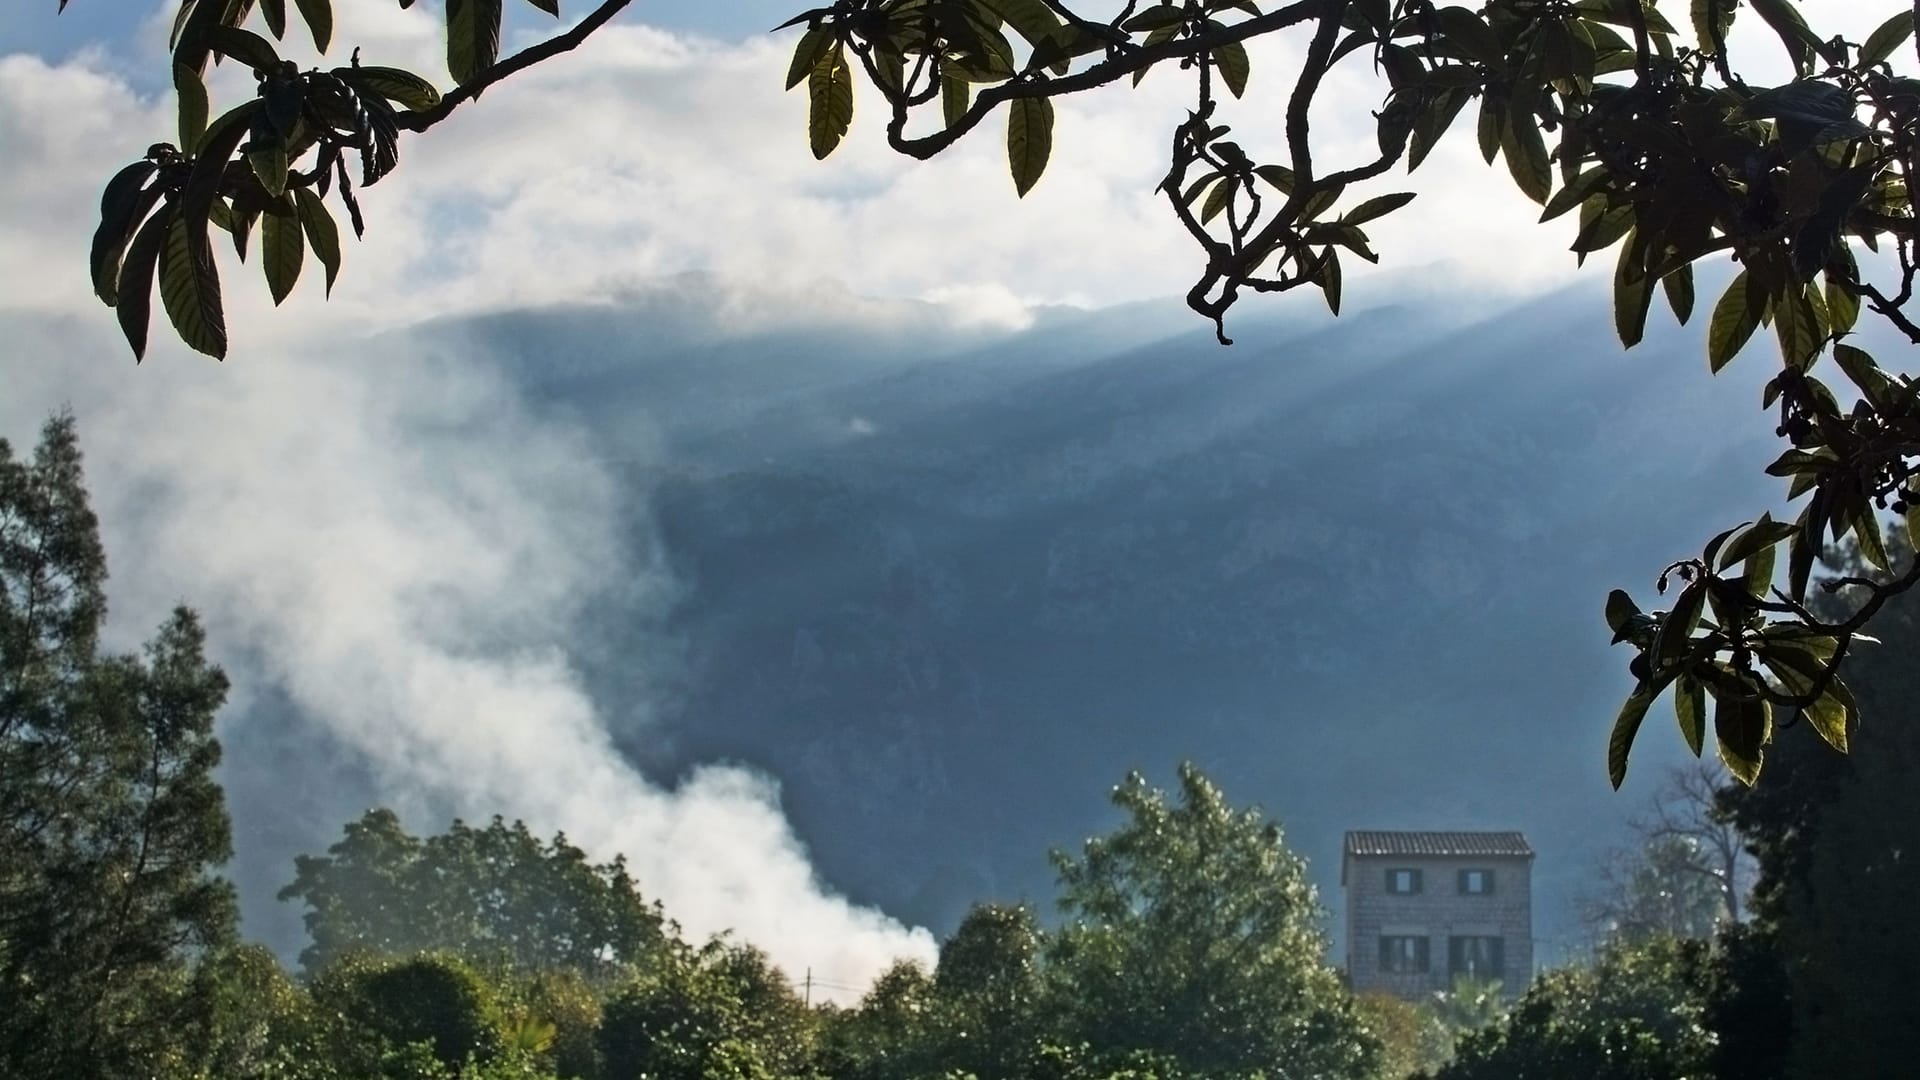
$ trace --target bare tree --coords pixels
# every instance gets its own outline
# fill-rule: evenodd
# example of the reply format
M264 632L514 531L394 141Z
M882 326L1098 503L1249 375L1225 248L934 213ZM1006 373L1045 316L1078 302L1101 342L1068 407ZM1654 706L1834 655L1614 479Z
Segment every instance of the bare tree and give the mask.
M1595 887L1578 901L1581 921L1606 937L1642 938L1657 935L1704 938L1712 935L1719 925L1742 919L1744 895L1753 881L1754 864L1734 826L1716 809L1715 795L1727 779L1717 765L1701 762L1671 769L1662 785L1630 823L1634 844L1610 852L1598 870Z

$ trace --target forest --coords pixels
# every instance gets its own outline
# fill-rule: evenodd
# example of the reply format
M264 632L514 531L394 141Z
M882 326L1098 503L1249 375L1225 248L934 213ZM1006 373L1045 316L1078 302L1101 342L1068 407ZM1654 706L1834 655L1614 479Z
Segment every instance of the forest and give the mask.
M1879 639L1844 662L1864 707L1886 722L1860 728L1852 756L1835 755L1806 723L1782 725L1772 768L1752 787L1729 783L1696 807L1703 820L1729 828L1759 863L1749 898L1714 907L1744 885L1727 878L1689 907L1689 875L1713 870L1703 850L1672 863L1673 836L1628 859L1592 955L1513 989L1468 981L1418 1002L1351 992L1329 960L1324 908L1277 820L1235 803L1191 765L1164 791L1136 772L1110 792L1122 822L1113 832L1052 855L1059 882L1051 908L980 902L942 945L932 971L903 961L847 1002L808 973L781 972L748 940L690 940L618 858L601 864L567 840L499 819L418 837L387 809L350 822L326 853L299 857L279 898L302 909L309 941L290 971L269 949L240 940L233 889L218 873L232 850L214 727L228 690L193 611L177 609L137 655L105 651L106 555L87 493L76 421L52 418L30 454L0 440L0 1017L0 1074L10 1077L333 1078L860 1078L1361 1078L1898 1076L1920 1019L1902 978L1920 959L1907 919L1920 882L1911 852L1919 786L1909 658L1920 637L1912 605L1898 601L1875 622Z

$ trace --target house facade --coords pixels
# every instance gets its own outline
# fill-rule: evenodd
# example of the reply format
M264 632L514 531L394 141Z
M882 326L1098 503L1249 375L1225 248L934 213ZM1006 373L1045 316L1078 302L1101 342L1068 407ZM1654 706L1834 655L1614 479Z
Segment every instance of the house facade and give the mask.
M1352 831L1345 836L1340 882L1345 894L1346 968L1354 992L1384 991L1410 1000L1452 986L1456 974L1501 980L1508 995L1517 995L1530 983L1533 971L1531 868L1534 854L1520 832L1430 832Z

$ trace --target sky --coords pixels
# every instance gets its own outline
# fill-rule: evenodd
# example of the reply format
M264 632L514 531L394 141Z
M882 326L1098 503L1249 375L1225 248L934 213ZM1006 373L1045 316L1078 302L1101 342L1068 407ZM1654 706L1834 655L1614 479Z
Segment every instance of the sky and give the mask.
M104 179L173 127L160 78L171 3L34 0L0 24L0 432L21 443L51 409L77 411L115 567L116 632L130 644L181 598L204 610L236 680L236 709L277 694L366 762L379 788L427 827L434 812L507 813L568 834L601 856L624 850L649 888L695 933L734 926L791 968L820 963L856 982L895 956L931 957L931 936L846 901L811 872L804 845L779 812L777 777L719 763L663 788L622 764L569 656L569 625L599 589L670 597L673 577L616 526L638 495L617 490L567 419L540 413L497 377L448 355L393 355L383 333L516 307L571 302L614 304L652 282L691 270L712 274L714 323L737 325L828 304L855 309L872 298L933 301L951 330L1020 329L1045 303L1097 307L1183 293L1198 260L1153 193L1169 125L1183 118L1183 84L1175 73L1061 103L1052 167L1026 200L1015 196L992 125L931 163L906 162L887 150L867 93L846 144L824 164L807 154L804 95L780 90L793 33L767 34L792 8L775 0L638 2L575 54L496 87L449 122L403 145L400 171L364 195L369 223L329 299L313 273L276 312L254 265L222 264L235 350L224 366L187 353L158 324L152 355L136 369L88 287L83 258ZM1423 275L1468 297L1523 298L1571 281L1570 220L1538 227L1535 209L1457 133L1416 176L1419 199L1370 230L1392 276L1349 270L1348 305L1374 303ZM339 0L338 47L446 82L432 4ZM1256 148L1285 58L1286 45L1257 50L1249 102L1226 113ZM1366 154L1374 138L1363 111L1317 117L1328 153ZM1881 3L1822 3L1843 27L1870 27ZM529 8L511 24L513 46L552 32ZM1339 76L1328 100L1370 101L1368 78ZM230 64L213 81L217 101L249 89ZM1403 189L1400 176L1352 197Z

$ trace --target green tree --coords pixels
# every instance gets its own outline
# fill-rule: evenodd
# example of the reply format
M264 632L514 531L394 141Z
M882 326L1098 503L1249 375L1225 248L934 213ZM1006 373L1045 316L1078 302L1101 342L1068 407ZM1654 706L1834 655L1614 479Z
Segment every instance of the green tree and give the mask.
M1811 26L1821 8L1786 0L1578 0L1490 0L1475 7L1380 0L1297 0L1266 10L1251 0L1128 3L1109 19L1090 17L1065 0L837 0L800 13L787 87L807 85L811 152L825 158L850 129L857 82L870 83L895 151L925 160L1001 114L1012 183L1022 195L1040 181L1052 154L1056 99L1146 77L1153 68L1190 79L1194 104L1170 135L1168 168L1157 188L1205 264L1186 301L1227 341L1224 318L1243 294L1317 287L1337 314L1345 259L1378 260L1363 226L1408 204L1417 192L1362 192L1403 165L1412 173L1473 103L1478 149L1551 219L1577 213L1577 258L1613 251L1615 328L1625 348L1639 344L1657 291L1683 324L1696 312L1694 264L1727 256L1740 266L1707 317L1707 357L1717 372L1764 326L1774 329L1781 367L1765 394L1791 447L1768 469L1806 499L1797 519L1730 530L1661 576L1682 582L1669 610L1647 613L1616 589L1605 610L1616 640L1633 645L1636 686L1615 720L1607 767L1616 786L1650 705L1671 689L1682 737L1700 751L1710 698L1718 754L1744 783L1758 775L1777 712L1800 710L1839 749L1856 707L1834 668L1883 600L1920 582L1920 572L1905 573L1842 621L1821 621L1805 605L1809 573L1828 536L1856 535L1868 560L1885 567L1878 506L1902 515L1920 499L1920 432L1911 424L1920 390L1848 339L1864 313L1920 344L1920 324L1907 314L1920 271L1908 181L1920 156L1920 79L1915 79L1915 11L1886 0L1884 23L1858 43ZM429 129L497 82L573 48L624 9L630 0L603 0L568 30L508 58L499 56L502 0L447 3L447 66L458 86L446 94L410 71L359 64L301 72L245 25L256 11L246 0L184 0L170 46L181 132L109 181L90 258L95 292L114 309L137 357L145 352L154 282L174 329L193 349L223 357L229 346L211 230L227 231L242 251L257 224L266 283L276 303L292 291L309 248L332 283L341 260L333 200L362 229L349 161L364 190L397 168L402 137ZM1360 152L1311 123L1332 74L1376 72L1375 146ZM1757 79L1732 27L1756 20L1787 55L1793 76L1774 86ZM255 72L256 94L215 117L203 74L217 55ZM1291 67L1279 91L1239 104L1254 83L1248 43L1285 38ZM333 0L299 0L298 11L322 51L332 43ZM259 24L277 38L290 30L285 3L259 4ZM1852 388L1837 392L1813 366L1826 355ZM1787 545L1787 590L1771 594L1777 547ZM1889 247L1895 258L1861 261L1854 249ZM1251 123L1235 134L1225 119L1244 110ZM558 16L559 0L529 0Z
M1023 905L986 904L973 906L941 948L933 982L933 1004L941 1045L939 1055L945 1067L988 1080L1023 1076L1028 1072L1057 1009L1046 997L1040 960L1046 939L1031 910Z
M1113 801L1129 818L1115 833L1088 841L1079 857L1055 852L1065 921L1048 950L1052 975L1064 989L1067 1031L1096 1048L1156 1052L1206 1075L1246 1074L1370 1076L1379 1047L1362 1025L1351 997L1324 959L1327 945L1318 922L1323 914L1302 858L1286 849L1279 826L1254 809L1237 809L1191 764L1180 766L1178 796L1171 802L1135 772L1114 790Z
M680 951L618 992L606 1005L598 1039L607 1080L747 1080L798 1075L813 1054L811 1016L784 980L758 950L716 941L697 951Z
M502 1015L491 986L483 976L454 955L425 953L402 959L379 958L367 955L344 958L314 979L312 993L323 1014L336 1020L324 1052L347 1073L404 1077L411 1066L403 1063L426 1059L455 1072L470 1062L483 1065L502 1057L507 1049ZM408 1049L416 1047L424 1053L424 1058Z
M102 653L98 637L106 612L106 561L88 498L74 421L59 416L47 424L32 459L22 460L0 439L0 1002L0 1076L65 1078L165 1071L176 1063L169 1031L187 1005L186 965L192 956L227 945L235 924L232 889L210 872L230 855L230 835L222 795L212 776L220 754L212 723L228 689L224 675L204 659L204 635L191 611L177 609L139 656Z
M1761 862L1754 903L1762 931L1752 948L1770 947L1786 973L1792 1020L1786 1026L1793 1032L1788 1075L1897 1076L1911 1069L1912 1031L1920 1029L1920 1005L1902 985L1906 975L1920 965L1920 945L1912 931L1913 898L1920 895L1920 866L1910 853L1920 849L1920 685L1912 660L1920 646L1920 606L1905 595L1893 601L1875 624L1881 643L1855 649L1844 662L1850 683L1872 715L1850 734L1860 751L1845 758L1823 753L1808 724L1794 722L1779 737L1776 755L1789 766L1752 787L1722 793L1735 821L1748 835ZM1873 581L1873 570L1856 556L1842 562L1830 582ZM1840 585L1826 603L1842 612L1871 589L1870 585ZM1898 545L1889 555L1902 570L1913 561L1910 550Z
M302 965L311 973L356 950L399 956L421 950L445 950L482 963L503 964L522 972L573 971L598 981L618 978L635 965L650 965L669 945L674 933L658 907L643 900L622 858L596 865L562 835L544 843L519 822L509 825L497 817L483 830L456 821L446 833L421 840L407 833L391 810L368 811L325 856L297 857L295 879L279 893L282 900L302 901L311 944L301 954Z
M1513 1007L1502 1024L1465 1035L1456 1046L1454 1060L1433 1075L1439 1080L1563 1080L1569 1076L1601 1080L1676 1080L1704 1076L1714 1041L1702 1024L1707 947L1701 943L1658 938L1639 943L1610 946L1595 967L1565 969L1544 974Z

